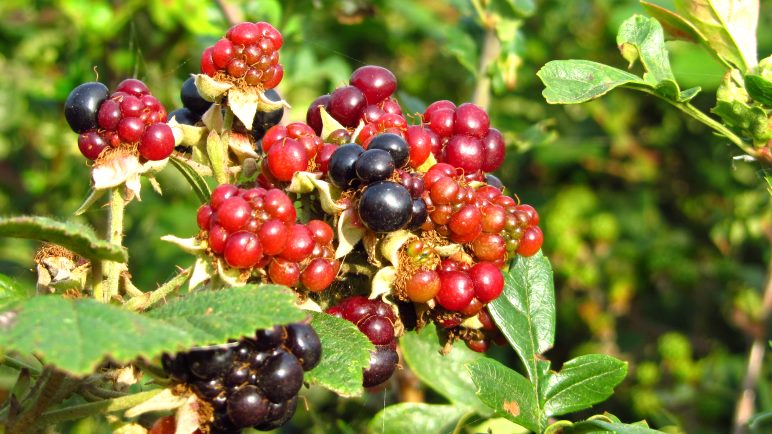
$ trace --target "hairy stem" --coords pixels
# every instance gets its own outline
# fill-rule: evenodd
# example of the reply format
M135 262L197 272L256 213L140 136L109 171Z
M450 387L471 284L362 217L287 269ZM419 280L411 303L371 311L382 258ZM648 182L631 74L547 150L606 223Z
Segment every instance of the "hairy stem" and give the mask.
M83 418L94 414L114 412L131 408L148 400L165 389L155 389L147 391L112 399L108 399L86 404L82 404L46 412L37 421L37 425L42 426L54 424L65 421Z
M732 430L733 434L743 434L748 432L748 423L753 415L755 410L756 391L761 373L767 345L767 336L766 332L769 319L772 312L772 258L769 264L762 305L762 314L758 330L751 346L746 366L746 372L742 387L735 409L735 414Z
M30 374L35 375L39 375L41 372L41 368L33 366L22 360L13 357L9 355L4 355L2 360L0 363L11 368L19 370L26 369Z
M40 415L51 405L55 404L56 399L60 397L59 390L67 378L64 373L54 370L53 368L47 367L40 376L31 394L23 404L26 408L13 420L9 420L6 429L6 434L19 434L29 432L29 428L38 420Z
M486 27L485 36L483 43L482 51L479 62L476 84L472 100L475 104L487 111L489 107L491 98L491 80L487 73L490 65L494 61L498 54L500 47L499 42L493 29Z
M122 245L123 235L123 227L125 207L126 203L121 193L120 188L116 187L111 190L108 220L108 226L107 241L116 245ZM106 278L106 284L102 294L101 301L108 303L113 297L118 295L119 291L120 275L124 268L124 264L118 262L106 261L103 266L105 270Z
M162 300L168 295L180 288L190 277L191 273L191 267L183 270L176 276L152 292L143 293L128 300L124 305L124 307L130 310L137 311L145 310Z

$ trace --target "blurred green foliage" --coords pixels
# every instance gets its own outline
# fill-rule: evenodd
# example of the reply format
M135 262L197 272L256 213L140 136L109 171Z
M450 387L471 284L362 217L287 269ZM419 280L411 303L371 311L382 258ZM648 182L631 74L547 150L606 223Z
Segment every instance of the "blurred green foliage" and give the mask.
M558 305L557 345L549 354L557 364L575 355L596 351L618 355L631 362L631 374L612 400L601 406L628 420L647 418L655 427L698 433L727 432L742 378L750 331L760 312L760 301L770 250L770 199L754 164L731 160L736 150L659 101L627 91L614 92L599 100L576 106L549 106L544 102L535 71L550 59L587 58L625 68L614 43L618 24L641 7L634 1L544 0L528 11L529 2L490 2L526 6L506 13L510 20L498 27L504 50L491 67L491 123L504 132L511 148L499 173L511 191L540 211L545 237L544 252L554 263ZM76 84L97 79L112 87L127 76L143 79L170 111L179 106L178 87L189 74L197 72L200 52L223 34L229 25L218 3L187 0L131 0L116 2L89 0L36 1L8 0L0 3L0 183L0 212L4 215L34 214L69 218L88 192L89 170L62 115L62 102ZM463 0L445 2L401 0L232 1L223 1L227 10L243 19L271 21L285 34L281 57L287 73L278 91L293 105L287 120L304 120L306 107L315 97L345 82L353 69L372 62L392 69L399 79L400 99L406 112L414 113L433 100L470 101L487 71L477 71L487 36L472 2ZM131 271L136 285L148 291L174 274L174 266L189 266L192 258L159 240L164 233L190 237L195 231L196 197L175 170L168 168L159 177L165 193L161 197L145 186L142 202L128 206L126 222ZM285 432L362 432L367 419L386 403L395 400L398 391L381 392L360 400L339 400L317 389L309 393L311 412L301 411ZM723 73L719 65L695 45L669 42L674 72L683 87L702 86L703 92L693 102L707 112ZM31 288L34 243L4 239L0 241L0 272ZM772 411L772 363L765 363L756 407L761 411ZM81 220L101 230L107 211L94 206ZM759 54L764 58L772 48L772 33L759 31ZM98 432L99 421L81 421L71 432ZM768 5L762 8L760 29L768 29L772 21ZM501 348L494 353L501 359L516 360Z

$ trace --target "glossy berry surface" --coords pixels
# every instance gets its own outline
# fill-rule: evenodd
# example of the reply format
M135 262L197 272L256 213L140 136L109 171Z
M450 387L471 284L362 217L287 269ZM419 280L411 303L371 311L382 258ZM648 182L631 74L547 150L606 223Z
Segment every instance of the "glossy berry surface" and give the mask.
M412 214L412 199L407 189L403 186L397 183L389 181L381 181L368 185L360 197L357 209L360 220L371 230L375 232L392 232L406 226L410 221Z
M355 186L357 179L355 165L359 157L364 151L362 147L356 144L345 144L337 149L330 158L328 165L328 175L331 183L338 188L345 190Z
M368 104L376 104L387 98L393 94L397 87L397 80L393 73L387 69L376 65L366 65L355 70L350 77L350 83L363 92Z
M299 360L304 371L308 371L316 367L321 359L322 347L319 337L310 325L302 323L297 323L286 326L287 333L286 346Z
M269 408L269 404L266 398L262 395L257 387L251 385L247 385L239 389L228 398L227 409L227 413L229 418L237 427L246 428L262 422L268 414Z
M376 136L368 143L368 150L373 149L380 149L390 153L394 161L395 166L399 168L405 166L411 156L407 142L399 135L391 133L384 133Z
M358 179L365 184L388 179L393 173L395 168L394 161L390 153L384 150L378 149L368 149L361 154L355 163L354 168Z
M210 108L212 103L203 99L199 93L193 77L190 77L183 82L180 91L180 98L184 108L186 108L200 117L202 115Z
M97 118L100 105L108 98L109 91L104 84L97 82L88 82L78 86L70 92L65 102L64 109L64 115L71 129L77 133L82 133L88 130L96 128L98 124Z
M387 346L378 346L375 352L371 353L369 367L363 371L363 387L374 387L387 381L393 374L399 361L397 351Z
M166 123L156 123L145 128L138 147L141 156L148 160L155 161L162 160L168 157L174 149L175 140L171 129Z
M261 370L261 374L258 378L257 382L258 386L262 389L266 397L273 402L280 402L285 401L295 396L300 389L303 383L303 370L301 364L293 354L285 352L280 352L266 361Z
M327 105L327 109L330 115L340 122L344 127L355 127L359 120L361 113L367 105L365 97L361 90L353 86L345 86L336 89L330 96L330 99Z

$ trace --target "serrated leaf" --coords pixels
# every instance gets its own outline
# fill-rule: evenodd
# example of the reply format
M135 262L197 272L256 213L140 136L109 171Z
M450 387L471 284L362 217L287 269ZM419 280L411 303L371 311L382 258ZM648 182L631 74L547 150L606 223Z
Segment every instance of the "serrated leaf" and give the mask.
M106 356L119 363L125 363L138 357L153 358L164 352L178 351L196 345L224 342L228 339L253 334L255 329L302 320L306 315L294 305L294 297L287 289L273 285L251 286L201 292L171 302L142 315L90 299L67 299L56 296L35 297L9 306L0 313L0 348L38 355L47 363L76 375L91 373Z
M640 3L644 10L651 16L659 21L666 33L674 38L696 43L704 42L707 47L707 42L696 27L679 14L656 4L645 1L641 1Z
M191 186L194 192L201 202L205 203L209 201L211 194L209 187L205 180L198 173L182 160L173 156L170 159L171 164L181 173Z
M484 415L490 412L487 406L482 403L476 396L476 387L464 368L466 364L474 362L482 358L482 354L471 351L464 345L454 345L451 351L444 356L440 352L442 347L435 327L432 323L418 332L405 334L400 340L400 345L405 360L419 379L451 402L457 405Z
M295 296L288 288L276 285L247 285L214 291L205 291L197 292L153 309L146 314L150 317L158 319L187 331L198 343L218 343L223 342L230 337L253 333L255 329L271 327L276 324L286 324L303 320L306 315L295 306Z
M538 383L540 369L538 365L539 355L553 346L556 320L554 287L552 270L548 259L540 252L530 257L517 257L505 278L505 287L501 296L488 304L489 311L504 335L522 360L532 382Z
M613 389L625 378L627 371L627 364L610 356L599 354L591 354L577 357L565 363L558 373L549 373L543 385L543 395L544 403L542 407L546 417L561 415L585 409L603 401L613 394Z
M650 83L643 80L638 76L604 64L585 60L561 60L548 62L536 73L546 87L542 94L549 104L571 104L582 103L604 95L614 88L622 86L637 86L652 87Z
M644 80L650 82L661 93L669 99L677 100L680 92L671 69L666 48L664 42L664 34L661 26L657 20L640 15L634 15L622 23L617 34L617 44L623 56L629 63L630 68L639 58L645 70Z
M0 308L1 308L11 303L25 299L29 297L29 292L16 282L16 280L3 274L0 274Z
M496 415L504 417L511 421L536 432L540 432L540 413L536 395L530 382L520 374L495 360L487 358L482 358L473 363L468 364L467 367L477 388L477 394L481 401L493 410Z
M313 369L305 374L305 380L313 384L317 384L333 391L342 396L360 396L364 390L362 385L363 377L362 371L369 366L370 353L375 350L373 344L357 328L354 324L346 320L322 313L314 313L311 324L319 336L322 344L322 357L319 364Z
M63 247L89 260L107 260L119 262L126 262L128 258L126 250L122 247L99 239L92 228L78 223L58 221L50 218L33 216L34 217L18 217L0 218L0 237L9 237L31 239L49 242Z
M710 47L721 57L733 64L741 70L746 71L757 64L757 52L756 33L759 10L759 0L675 0L675 6L677 11L697 28L705 38Z
M442 405L410 402L391 405L386 407L374 416L368 426L370 432L374 434L444 434L452 432L457 422L468 411L461 407L450 405Z
M772 81L768 80L760 75L752 74L745 75L745 84L749 95L756 101L768 107L772 107Z

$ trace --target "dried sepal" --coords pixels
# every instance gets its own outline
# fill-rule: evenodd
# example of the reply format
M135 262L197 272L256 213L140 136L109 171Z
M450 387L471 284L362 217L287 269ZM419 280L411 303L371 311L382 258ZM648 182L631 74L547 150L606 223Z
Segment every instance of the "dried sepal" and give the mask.
M175 415L176 425L175 434L194 434L211 416L212 411L209 405L201 402L195 395L191 395L186 400L177 410Z
M366 231L364 227L359 223L354 225L354 221L358 221L358 217L354 213L356 212L352 209L348 209L343 211L338 221L337 229L338 237L338 246L335 253L335 259L340 258L351 252L356 244L362 239Z
M254 143L251 139L251 136L231 131L224 133L223 140L237 158L239 162L243 162L245 159L250 158L254 159L260 157L256 151Z
M235 116L240 120L247 130L251 130L254 119L260 100L260 96L261 92L256 88L252 87L247 87L243 88L233 88L228 91L228 106Z
M204 100L212 102L219 102L224 95L234 86L231 83L219 81L205 74L196 74L194 80L197 89L199 94Z
M248 279L250 274L249 272L229 267L222 258L216 259L217 265L217 276L224 286L233 287L244 285Z
M185 404L193 393L187 390L177 395L177 391L167 388L149 399L127 410L123 415L128 418L133 418L149 412L156 412L173 410L179 408Z
M397 277L398 270L392 266L388 266L380 269L375 275L372 280L371 291L368 298L373 299L383 295L391 294L394 283Z
M207 256L198 256L195 261L191 275L188 284L189 291L191 291L211 280L214 275L215 271L211 261Z
M203 142L204 144L208 133L208 129L202 126L202 127L178 123L175 116L166 123L172 128L175 139L175 145L180 145L192 147L200 146Z
M319 106L320 113L322 122L322 129L321 138L326 141L333 132L341 129L345 129L345 127L328 113L323 106Z
M172 235L165 235L161 237L161 240L174 244L181 248L184 251L196 255L206 251L207 247L208 247L206 243L197 237L184 238L180 238Z
M404 244L413 239L417 239L419 237L412 232L405 230L399 230L389 233L381 242L380 247L380 251L384 258L386 258L391 264L395 266L399 264L399 254L400 250Z

